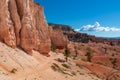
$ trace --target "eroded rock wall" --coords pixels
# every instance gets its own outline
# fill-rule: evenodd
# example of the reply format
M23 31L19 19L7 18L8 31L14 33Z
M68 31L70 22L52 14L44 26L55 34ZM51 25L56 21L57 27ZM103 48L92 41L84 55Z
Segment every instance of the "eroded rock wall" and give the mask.
M68 42L68 41L67 37L63 34L63 32L61 28L57 27L50 26L51 28L51 41L54 46L58 49L63 49L67 46Z
M17 46L19 46L24 49L27 53L32 54L32 50L36 50L40 52L40 53L47 54L50 50L51 42L50 37L50 33L47 22L46 22L43 11L43 7L42 7L35 3L34 2L33 0L1 0L0 5L0 40L4 42L9 46L15 48Z

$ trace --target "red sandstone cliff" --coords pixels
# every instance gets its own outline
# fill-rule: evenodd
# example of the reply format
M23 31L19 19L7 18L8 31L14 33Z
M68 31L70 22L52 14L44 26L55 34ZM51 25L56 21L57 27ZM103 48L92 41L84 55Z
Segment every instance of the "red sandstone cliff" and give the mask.
M67 46L68 42L68 40L66 36L64 36L62 29L58 27L54 27L50 26L51 30L51 41L52 45L53 45L58 49L63 49Z
M43 7L39 6L39 5L34 3L33 0L1 0L0 3L0 40L5 43L9 46L15 48L16 46L20 46L21 47L27 52L30 54L32 53L32 50L36 50L40 52L40 53L47 54L50 50L51 43L50 36L50 32L48 26L48 24L46 22L43 11Z

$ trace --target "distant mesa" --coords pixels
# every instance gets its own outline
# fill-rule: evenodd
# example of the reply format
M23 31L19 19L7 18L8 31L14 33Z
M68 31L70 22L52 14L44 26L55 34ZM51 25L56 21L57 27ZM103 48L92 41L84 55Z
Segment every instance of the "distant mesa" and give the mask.
M81 33L77 31L76 31L69 26L67 25L55 24L51 23L53 24L50 23L48 24L54 28L61 28L63 32L64 35L67 36L68 40L74 42L78 42L87 43L91 42L96 43L102 43L110 45L120 45L120 38L119 37L117 38L112 38L98 37L91 35L89 35L85 33ZM100 24L96 23L96 26L100 26Z

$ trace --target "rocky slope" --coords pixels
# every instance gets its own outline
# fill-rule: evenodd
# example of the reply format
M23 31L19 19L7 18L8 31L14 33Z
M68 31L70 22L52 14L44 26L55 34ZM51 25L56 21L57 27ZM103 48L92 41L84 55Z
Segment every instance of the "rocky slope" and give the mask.
M105 44L101 43L95 44L97 43L87 43L89 44L83 43L76 43L72 42L68 44L68 46L72 56L74 57L72 58L76 58L76 63L80 64L81 65L82 65L87 68L91 71L98 76L107 80L119 80L120 78L120 64L119 66L120 62L120 47L118 46L112 46ZM77 60L77 59L81 59L82 60ZM77 53L77 58L76 56Z
M67 62L60 62L56 60L60 59L64 60L64 55L60 53L55 54L57 53L50 52L50 57L47 57L42 55L35 51L33 51L33 55L32 56L27 54L23 51L17 48L14 49L9 47L3 43L0 42L0 80L97 80L102 80L95 75L90 73L93 73L84 67L80 68L75 64L73 59L68 59L70 60L66 63ZM65 68L67 67L62 66L62 64L66 64L67 65L71 67L69 68Z

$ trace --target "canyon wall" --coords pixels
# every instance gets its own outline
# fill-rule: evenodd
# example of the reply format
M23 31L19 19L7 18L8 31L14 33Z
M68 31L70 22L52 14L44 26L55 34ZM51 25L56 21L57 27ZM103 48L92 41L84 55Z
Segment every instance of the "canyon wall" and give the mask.
M17 46L21 47L25 51L30 54L32 54L32 50L36 50L43 54L48 54L50 50L51 43L50 36L50 31L47 23L44 16L43 7L42 7L35 3L34 2L33 0L1 0L0 5L0 41L4 42L5 43L9 46L13 48L17 47Z
M51 29L51 34L50 38L51 36L51 41L52 45L53 45L58 49L63 49L67 46L68 42L67 36L64 35L62 29L58 27L54 27L51 25L49 25Z

